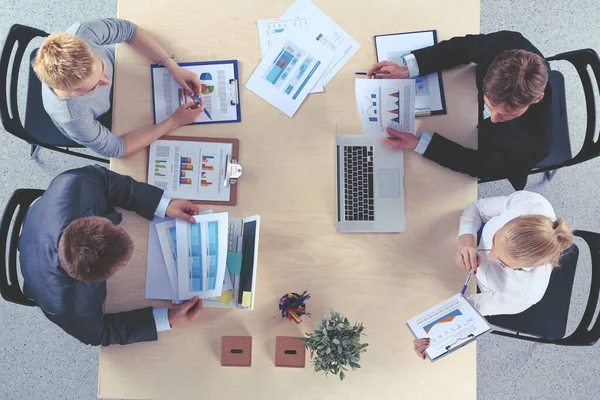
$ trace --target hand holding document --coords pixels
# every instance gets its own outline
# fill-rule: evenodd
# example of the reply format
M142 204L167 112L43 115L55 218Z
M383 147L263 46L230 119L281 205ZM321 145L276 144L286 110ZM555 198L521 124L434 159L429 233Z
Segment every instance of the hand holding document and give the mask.
M415 133L415 85L413 80L389 79L357 79L355 85L356 98L359 116L363 130L365 135L388 137L387 129L392 128L398 131Z
M429 347L424 351L431 361L435 361L440 358L475 340L479 336L489 331L491 328L487 322L468 302L460 293L411 319L406 324L417 339L429 338Z

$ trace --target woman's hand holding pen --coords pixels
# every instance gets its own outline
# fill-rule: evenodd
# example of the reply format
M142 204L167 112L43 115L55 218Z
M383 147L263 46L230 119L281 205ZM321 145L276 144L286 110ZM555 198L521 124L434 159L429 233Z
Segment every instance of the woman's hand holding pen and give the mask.
M476 249L476 240L473 234L465 234L460 236L459 241L458 249L455 258L456 265L461 269L465 271L472 271L475 275L476 273L481 261L480 255L478 253Z
M193 92L197 95L200 96L201 84L199 78L197 74L191 71L185 69L175 64L176 66L168 67L174 78L176 82L189 92Z

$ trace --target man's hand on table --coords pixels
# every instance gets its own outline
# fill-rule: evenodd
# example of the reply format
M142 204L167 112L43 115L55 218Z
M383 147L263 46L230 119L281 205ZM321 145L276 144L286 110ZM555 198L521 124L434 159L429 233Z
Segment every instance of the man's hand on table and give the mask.
M203 303L197 296L186 302L176 306L172 307L168 310L168 320L170 325L173 326L182 323L188 322L194 320L199 314L203 307Z
M398 131L388 127L387 132L390 136L386 137L385 140L387 144L396 149L409 150L414 150L419 142L419 140L416 136L411 133L407 132Z
M171 200L167 208L166 213L167 216L172 217L183 219L193 223L195 222L193 216L199 214L199 207L187 200Z
M387 61L383 61L373 65L366 74L371 78L378 79L386 78L391 79L401 79L408 78L410 74L408 66L401 66L395 63ZM389 77L378 77L373 75L376 74L389 74Z

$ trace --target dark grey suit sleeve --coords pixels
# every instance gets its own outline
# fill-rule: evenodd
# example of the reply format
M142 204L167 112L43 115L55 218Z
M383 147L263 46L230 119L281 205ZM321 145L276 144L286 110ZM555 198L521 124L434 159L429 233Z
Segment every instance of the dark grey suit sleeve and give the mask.
M151 341L157 340L157 333L153 314L152 307L149 307L130 311L112 314L104 314L99 310L95 313L85 314L72 316L66 315L57 315L49 313L44 313L48 318L60 327L67 333L84 343L95 346L101 345L106 346L114 344L129 344L138 342Z
M491 62L494 57L508 49L522 49L538 53L534 46L518 32L504 31L500 31L492 34L468 35L461 37L455 37L451 39L439 42L438 44L411 52L415 55L419 68L419 75L425 75L454 67L462 64Z
M118 174L98 165L94 165L77 170L73 170L86 177L93 180L103 187L108 201L112 206L121 207L127 210L135 212L148 220L152 220L161 198L163 194L162 190L142 182L138 182L129 176Z

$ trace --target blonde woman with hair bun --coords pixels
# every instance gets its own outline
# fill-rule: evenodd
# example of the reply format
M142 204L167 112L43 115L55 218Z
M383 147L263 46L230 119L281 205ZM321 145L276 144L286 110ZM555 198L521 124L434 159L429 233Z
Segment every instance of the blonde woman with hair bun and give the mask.
M548 286L553 268L558 267L561 253L573 244L572 230L563 218L557 218L552 206L542 195L525 191L520 191L511 195L481 199L468 205L461 216L459 232L459 242L455 260L457 267L466 272L473 271L481 292L466 296L467 300L483 315L515 314L520 313L531 307L542 299ZM428 339L419 339L414 342L414 349L419 357L425 358L424 350L429 346ZM481 229L481 237L477 245L477 236Z

